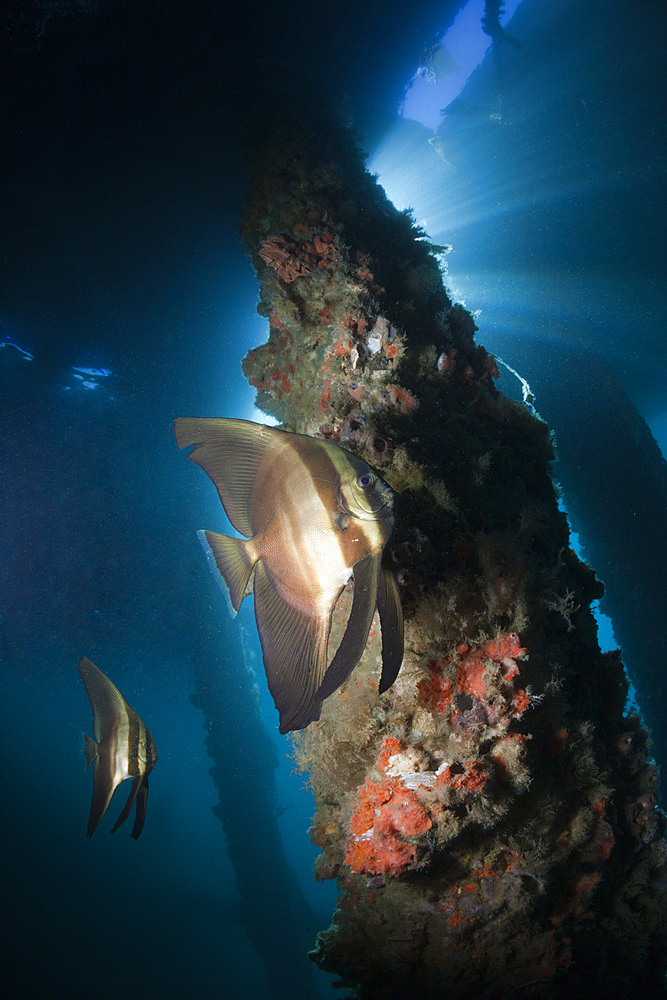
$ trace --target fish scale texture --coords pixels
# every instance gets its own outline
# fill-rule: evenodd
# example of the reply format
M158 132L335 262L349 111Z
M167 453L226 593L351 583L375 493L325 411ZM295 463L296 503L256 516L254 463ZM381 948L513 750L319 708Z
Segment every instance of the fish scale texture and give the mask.
M337 443L369 462L398 494L397 525L385 553L398 578L405 619L405 656L397 681L380 697L381 633L376 616L362 661L343 687L323 703L321 718L294 739L294 757L307 775L317 804L309 836L321 850L315 877L338 880L340 894L332 925L320 932L310 957L357 998L470 997L664 996L667 859L664 815L657 804L657 772L643 720L625 712L628 685L619 653L600 653L591 605L604 591L594 572L574 554L552 476L553 446L549 427L530 409L498 393L494 359L475 340L476 327L470 312L451 301L443 284L442 247L432 247L408 213L397 211L368 172L352 133L333 121L275 114L254 132L247 152L252 181L240 229L260 281L260 314L268 319L268 342L249 352L242 365L262 408L290 429ZM330 649L340 640L351 601L349 586L334 613Z

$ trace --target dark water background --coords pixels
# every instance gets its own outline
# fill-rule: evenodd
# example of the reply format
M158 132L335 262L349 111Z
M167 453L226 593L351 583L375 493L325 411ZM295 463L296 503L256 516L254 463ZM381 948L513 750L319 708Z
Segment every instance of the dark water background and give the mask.
M667 349L662 304L665 288L665 17L663 4L525 2L514 16L523 51L507 51L503 69L504 125L450 122L448 165L435 155L424 128L397 118L398 104L426 40L447 27L459 4L367 4L239 11L231 18L205 4L106 4L99 17L80 4L8 4L3 25L2 267L0 271L0 341L2 405L1 676L2 707L3 988L6 996L151 998L278 995L245 932L249 904L236 890L204 743L203 714L193 706L193 620L216 653L224 646L238 659L240 646L229 643L224 603L193 534L201 526L224 531L223 516L210 482L176 450L170 427L175 416L254 416L238 361L267 334L255 311L258 285L236 234L246 179L232 138L242 94L255 85L283 88L297 107L303 90L328 90L340 107L353 113L391 198L413 206L434 240L452 243L450 286L479 315L479 340L525 376L562 442L560 475L587 516L588 544L615 534L604 514L618 493L618 535L636 530L660 552L666 536L659 511L633 513L633 501L660 463L635 447L627 403L649 421L663 452L667 447ZM125 798L121 789L91 842L85 836L92 781L84 772L81 732L90 729L90 707L75 666L85 654L107 672L154 734L160 757L152 775L145 831L135 844L127 826L108 836ZM250 645L247 695L277 741L276 799L249 783L247 794L278 819L285 855L313 912L310 940L329 923L336 887L312 883L314 851L307 838L311 801L291 767L265 686L249 607L239 617ZM467 101L490 108L500 92L497 71L489 60L468 83ZM256 903L276 876L249 821L246 848L258 874ZM111 369L92 391L73 378L73 366ZM647 707L658 701L661 689L649 672L639 696ZM239 770L233 747L217 744L217 761ZM664 563L657 562L648 592L659 599ZM633 618L623 634L645 635L647 622ZM644 603L653 634L662 611ZM597 433L621 412L615 437ZM641 576L641 558L629 555L627 573ZM505 373L500 386L515 396L519 384ZM303 966L303 949L284 960ZM314 988L331 996L326 976Z

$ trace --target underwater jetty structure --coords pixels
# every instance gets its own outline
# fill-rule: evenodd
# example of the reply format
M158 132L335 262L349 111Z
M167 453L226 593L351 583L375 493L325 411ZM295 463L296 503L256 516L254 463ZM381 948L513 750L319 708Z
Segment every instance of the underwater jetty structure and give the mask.
M558 383L558 408L567 410L571 418L558 427L556 471L572 525L580 534L585 554L604 581L606 591L600 607L613 621L614 635L620 644L628 674L637 689L637 697L644 719L650 729L655 759L662 763L660 793L663 803L667 792L667 727L664 722L667 679L661 642L666 622L667 566L667 464L646 422L626 395L617 377L595 358L585 357L569 364ZM540 404L552 405L553 389L540 392Z
M221 823L235 875L235 886L239 896L238 920L265 968L269 993L273 1000L288 1000L296 995L307 1000L317 1000L319 993L314 982L314 971L305 958L316 920L299 888L298 878L286 856L278 823L275 774L278 764L275 744L260 718L258 696L239 631L229 618L212 617L206 594L210 581L201 576L197 553L192 555L188 584L190 598L188 614L190 659L195 689L190 702L203 713L206 750L213 763L209 770L220 799L212 810ZM217 645L210 642L212 632L218 639Z
M397 494L397 528L384 551L398 578L405 619L405 656L398 678L389 690L379 695L380 627L372 629L364 656L346 684L323 703L321 718L293 737L294 757L309 779L316 804L309 838L321 849L315 878L337 880L340 893L331 926L321 931L309 957L355 998L480 997L665 996L667 873L665 818L657 803L658 772L642 718L626 712L628 684L619 652L601 653L591 603L603 594L603 585L573 551L552 473L553 443L549 428L528 406L507 399L495 389L495 359L476 343L474 317L461 305L450 302L443 280L443 247L433 247L408 211L397 211L368 171L353 132L322 114L308 118L277 111L247 131L244 144L251 180L240 231L260 281L259 313L268 319L268 341L249 352L242 365L262 409L288 429L337 443L373 465ZM333 616L330 649L339 642L352 601L347 588Z

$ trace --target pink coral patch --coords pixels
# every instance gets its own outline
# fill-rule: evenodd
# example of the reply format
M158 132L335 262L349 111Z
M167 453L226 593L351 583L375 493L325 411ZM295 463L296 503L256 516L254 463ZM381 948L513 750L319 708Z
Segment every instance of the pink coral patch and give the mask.
M472 695L481 700L487 697L486 685L483 676L488 664L485 661L474 656L471 656L462 661L458 669L456 677L457 687L461 693Z
M421 703L427 708L439 714L444 713L452 700L453 686L451 679L443 674L449 661L433 660L428 664L429 676L419 681L417 685Z
M357 791L358 806L349 823L351 836L346 846L345 855L346 862L355 873L378 874L382 873L397 874L406 869L416 858L416 848L402 839L421 835L431 828L432 822L428 814L411 791L405 788L398 779L385 778L375 785L369 778Z
M287 284L299 277L306 276L317 267L325 267L338 259L332 232L324 231L310 240L297 240L286 234L272 234L261 242L258 254L265 263L277 271L280 276Z

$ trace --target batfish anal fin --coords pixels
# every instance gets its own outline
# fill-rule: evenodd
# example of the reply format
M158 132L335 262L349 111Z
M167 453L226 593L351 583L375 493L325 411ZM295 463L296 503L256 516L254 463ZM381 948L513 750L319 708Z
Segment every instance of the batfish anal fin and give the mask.
M378 608L382 638L382 672L378 692L382 694L392 686L398 675L404 657L404 628L402 608L394 571L385 565L381 567L378 595Z
M353 570L354 580L354 593L352 607L344 635L320 686L315 695L317 701L322 701L331 695L345 682L360 660L366 645L377 603L380 571L380 555L368 555L354 564Z
M146 815L146 808L148 793L148 778L146 776L140 786L136 799L136 813L133 828L131 833L131 837L136 840L140 835L143 829Z
M126 821L129 816L140 789L142 783L145 779L144 775L137 775L132 781L130 790L127 801L110 833L113 833Z
M202 529L197 534L206 556L211 571L225 594L232 617L236 615L244 598L256 560L251 544L248 540L235 538Z
M98 757L99 749L97 744L91 737L84 733L84 739L83 752L87 761L86 772Z
M103 763L98 756L94 769L93 780L93 793L87 831L87 836L90 838L105 814L110 803L116 787L113 782L109 773L103 770Z
M255 613L268 685L280 716L279 731L283 733L304 728L320 716L321 706L315 696L326 670L327 648L332 613L321 616L307 613L287 603L278 593L261 560L256 563L254 583Z
M249 505L252 490L259 466L269 451L285 441L285 433L253 422L235 419L178 418L174 422L174 430L177 446L181 449L190 445L194 447L188 458L203 469L215 485L221 502L234 528L247 538L253 535Z

